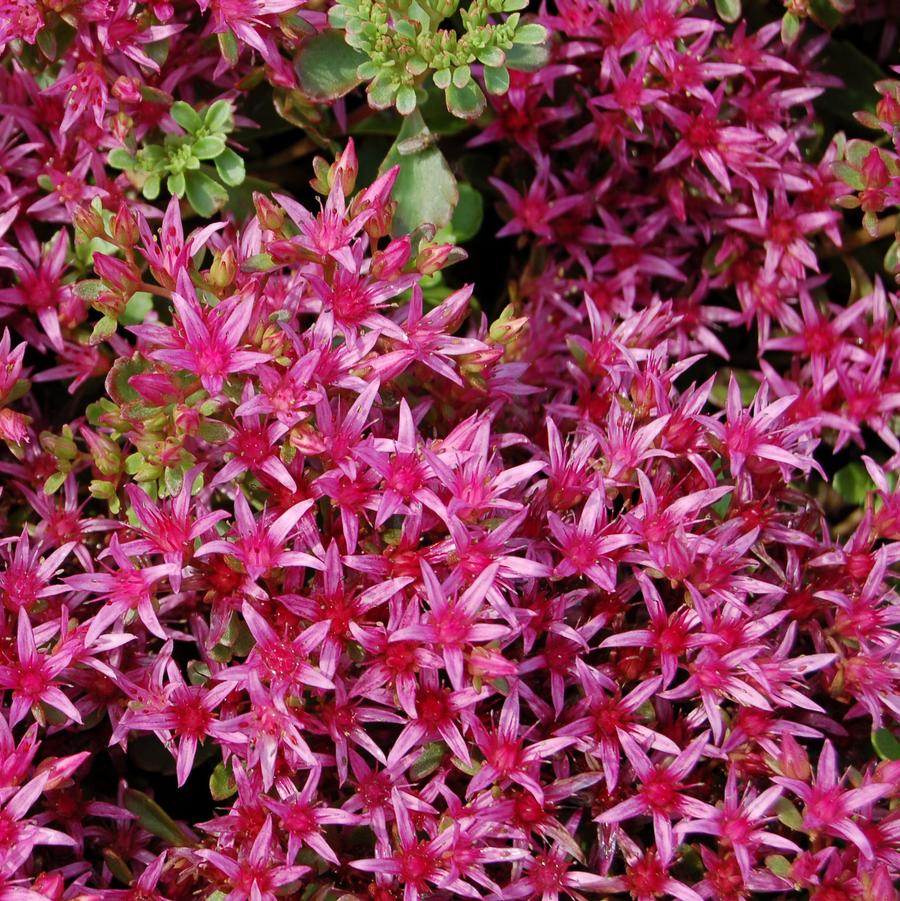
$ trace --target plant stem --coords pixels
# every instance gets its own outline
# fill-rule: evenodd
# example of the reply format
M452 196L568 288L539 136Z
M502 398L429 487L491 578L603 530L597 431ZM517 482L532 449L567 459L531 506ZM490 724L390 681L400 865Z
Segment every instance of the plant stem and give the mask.
M835 245L822 249L821 257L829 258L850 253L872 243L890 236L896 233L900 224L900 214L895 214L879 220L875 236L862 227L847 236L842 245Z

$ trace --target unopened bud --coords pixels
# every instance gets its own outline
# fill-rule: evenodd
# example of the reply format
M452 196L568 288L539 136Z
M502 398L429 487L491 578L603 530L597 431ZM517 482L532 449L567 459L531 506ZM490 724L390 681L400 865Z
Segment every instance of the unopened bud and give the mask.
M358 172L358 160L356 155L354 142L350 138L343 152L332 167L330 185L334 184L336 180L340 179L341 187L345 197L350 195L354 189Z
M141 82L136 78L125 76L119 76L113 84L112 93L117 100L127 103L136 104L142 100L141 89Z
M809 758L806 752L789 733L785 733L782 740L781 749L777 761L779 770L786 776L790 778L805 781L809 779L811 774L811 768Z
M285 215L284 211L266 196L255 191L253 195L253 200L259 222L264 229L275 231L280 231L284 223Z
M72 777L77 769L91 756L90 752L81 752L65 757L46 758L39 764L37 770L38 774L47 774L47 780L44 786L44 791L50 791L59 788Z
M422 248L416 258L416 268L422 275L429 276L452 264L466 258L465 251L451 244L430 244Z
M29 443L28 426L30 418L21 413L3 407L0 411L0 439L11 443L20 445Z
M45 872L37 875L34 879L31 886L32 894L36 894L52 901L60 901L64 895L65 883L62 875L58 873L51 874Z
M216 254L208 275L207 281L214 290L221 291L233 283L237 270L236 256L232 247L228 247L222 254Z
M100 473L107 476L118 475L121 469L121 452L119 446L110 438L102 433L98 433L86 427L81 427L80 432L91 453L94 465Z
M511 306L507 306L501 313L497 320L489 328L489 338L491 342L499 344L509 344L522 332L528 323L527 317L515 317L515 312Z
M378 251L373 255L371 270L372 275L379 279L389 279L400 273L411 257L411 240L408 235L390 242L384 250Z
M131 247L137 243L139 236L137 218L124 202L119 205L118 210L111 223L111 234L115 241L123 247Z
M108 285L120 293L130 295L136 291L141 281L140 274L134 264L106 254L95 251L93 261L94 268L100 278Z
M81 231L88 240L106 235L106 231L101 214L98 210L91 206L81 206L75 212L73 218L74 223L77 229Z

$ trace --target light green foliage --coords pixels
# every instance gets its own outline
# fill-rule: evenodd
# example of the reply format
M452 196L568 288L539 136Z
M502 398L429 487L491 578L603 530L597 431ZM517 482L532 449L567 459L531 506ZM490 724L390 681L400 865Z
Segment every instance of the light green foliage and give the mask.
M242 158L226 145L226 137L234 128L232 108L228 101L218 100L200 113L181 100L171 106L170 116L183 131L179 134L166 134L162 144L145 144L132 150L117 148L110 152L108 161L111 166L126 171L148 201L159 197L163 181L169 193L180 198L186 195L193 209L201 216L210 217L228 201L227 187L234 187L244 182L245 170Z
M471 66L482 64L486 89L494 94L505 94L509 84L509 68L533 68L546 60L546 30L540 25L521 21L520 11L528 6L527 0L474 0L462 8L458 0L340 0L331 9L328 17L333 28L343 32L347 44L357 52L360 62L351 78L349 72L343 82L367 81L370 106L380 110L393 106L403 115L410 115L424 98L422 90L429 76L445 96L447 108L455 116L465 119L476 119L485 109L485 97L481 87L472 77ZM316 42L312 42L300 54L297 65L301 83L319 84L315 69L326 64Z

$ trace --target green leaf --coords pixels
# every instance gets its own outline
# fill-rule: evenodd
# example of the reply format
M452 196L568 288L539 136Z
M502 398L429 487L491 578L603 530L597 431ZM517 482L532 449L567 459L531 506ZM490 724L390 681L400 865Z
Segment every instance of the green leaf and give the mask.
M793 13L788 12L784 14L781 25L781 35L783 43L787 46L793 45L799 34L801 27L801 20Z
M504 66L499 67L485 67L483 71L484 76L485 86L489 93L498 96L504 95L508 91L510 82L509 72Z
M395 165L400 165L400 170L393 194L398 204L393 224L395 234L407 234L424 223L429 223L439 228L449 224L459 197L456 181L445 158L437 146L430 143L418 152L401 156L398 145L415 137L426 138L430 134L418 109L405 119L394 144L383 161L381 168L382 173Z
M215 160L216 171L224 184L230 187L236 187L244 182L245 176L245 167L243 159L231 148L225 147L221 153Z
M477 58L483 65L493 67L499 67L503 65L505 61L505 53L498 47L492 46L478 52Z
M484 206L483 195L467 183L458 184L459 200L454 210L451 222L435 236L435 240L456 244L461 244L473 238L479 232L483 220Z
M89 339L89 344L93 346L101 343L113 335L116 331L118 323L116 319L105 314L95 325Z
M447 749L444 743L439 741L427 744L415 762L411 765L410 772L411 778L414 780L422 779L435 772L440 765Z
M114 148L109 154L107 158L108 164L115 169L126 170L131 170L135 168L136 164L136 160L128 151L123 148Z
M227 202L228 194L222 186L204 173L199 171L192 171L187 173L186 184L186 191L188 200L193 208L199 215L209 218L222 206Z
M237 791L237 787L230 766L221 761L214 769L209 781L210 791L213 800L218 801L223 801L233 796Z
M241 267L242 271L249 272L262 272L267 271L275 267L275 263L270 254L266 253L261 253L249 257L242 263Z
M198 114L190 105L183 101L176 101L172 106L170 110L170 114L177 124L181 126L187 133L194 133L202 127L203 121Z
M147 315L153 307L153 298L151 294L147 292L135 292L126 304L123 314L119 317L119 321L124 325L133 325L143 323Z
M809 7L809 12L810 16L819 26L828 30L832 30L838 27L841 23L843 18L839 10L835 8L835 4L830 0L811 0Z
M144 793L134 789L126 789L124 796L124 807L136 816L141 826L152 834L176 846L191 845L195 844L183 830L154 800Z
M415 88L409 86L404 86L398 91L395 102L397 110L401 115L406 116L410 114L415 110L417 101Z
M444 90L451 84L452 74L450 69L438 69L433 74L433 79L434 83L439 89Z
M790 861L782 855L770 855L765 858L766 867L775 875L784 878L789 878L792 868Z
M228 428L223 424L217 421L211 420L204 420L198 427L199 434L204 440L212 444L222 443L228 439L230 434Z
M132 358L120 357L115 361L107 376L105 385L107 394L114 403L121 404L133 403L140 400L140 394L130 385L129 378L144 373L149 367L148 362L136 354Z
M454 68L452 75L452 82L455 87L462 89L466 87L471 82L471 71L469 65L465 65Z
M104 860L106 864L113 876L125 885L129 885L134 881L134 876L127 864L112 848L104 848L103 851Z
M523 24L518 28L513 39L514 44L535 45L539 45L545 42L548 36L546 28L543 26L535 23Z
M852 188L857 191L862 191L865 187L865 183L861 173L857 169L845 162L839 161L834 163L832 167L835 175Z
M232 108L230 103L225 100L219 100L210 105L204 114L204 123L207 130L214 133L222 133L230 131L233 127Z
M793 830L798 831L802 829L803 818L798 808L789 799L781 797L776 805L776 811L778 820L784 825Z
M58 49L55 33L47 28L42 28L37 35L36 41L38 46L47 59L52 61L56 59Z
M880 97L874 87L875 83L886 77L885 70L869 55L860 51L850 40L830 40L827 46L827 54L823 68L830 74L839 78L842 83L840 87L827 90L815 103L816 111L828 113L842 127L847 126L858 132L858 127L854 113L862 110L873 112Z
M549 47L545 44L531 45L516 44L506 52L506 64L507 68L519 71L534 72L546 65L550 57Z
M233 32L229 30L218 34L218 40L220 52L227 62L232 66L236 65L238 61L240 50Z
M295 63L301 89L310 99L318 101L329 101L341 98L361 82L356 70L368 57L346 44L342 31L327 29L304 41Z
M181 171L170 175L167 179L167 189L171 195L181 198L185 194L186 185L185 174Z
M886 253L884 259L884 267L886 271L893 274L897 272L900 267L900 242L894 240Z
M463 119L475 119L482 114L487 104L483 93L475 81L470 81L463 89L452 83L445 93L448 110L454 115Z
M737 22L741 15L741 0L715 0L715 6L717 13L722 20L730 24Z
M225 139L220 135L210 135L198 139L191 145L191 151L194 157L201 160L213 159L220 155L225 149Z
M892 761L900 760L900 741L895 734L888 729L882 728L874 732L871 739L873 747L881 759Z
M154 200L159 196L161 183L160 178L157 174L151 174L145 179L142 189L142 193L145 198L149 200Z
M75 287L75 292L78 297L89 302L95 300L108 289L101 280L92 279L79 282Z
M849 504L856 506L862 506L865 502L868 493L875 490L875 486L863 464L854 461L834 474L832 482L832 488Z
M394 102L399 86L386 75L379 73L379 75L371 81L367 89L367 95L370 106L376 109L385 109L391 106Z
M43 487L44 493L48 495L52 495L61 488L66 479L67 474L62 472L56 472L49 476L46 480Z

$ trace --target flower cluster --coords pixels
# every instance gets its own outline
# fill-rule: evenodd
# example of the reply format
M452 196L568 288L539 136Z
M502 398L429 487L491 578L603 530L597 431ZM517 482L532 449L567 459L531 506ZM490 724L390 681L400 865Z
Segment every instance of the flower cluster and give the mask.
M0 901L405 901L541 899L893 901L900 872L900 484L900 297L855 257L839 206L877 215L894 202L889 177L873 207L853 180L869 163L853 140L821 141L815 101L836 82L815 69L828 36L782 35L779 9L764 26L723 25L712 8L663 0L560 0L520 26L527 40L553 35L548 63L493 92L491 118L471 127L435 108L423 80L479 95L507 62L486 46L440 57L430 44L396 77L398 113L371 111L321 4L274 0L7 5L0 20L4 200L0 229ZM273 111L310 129L281 159L306 155L305 141L340 144L307 185L263 179ZM364 36L363 19L389 15L405 41L457 11L457 3L359 3L335 4L330 22ZM478 193L494 189L504 223L480 243ZM485 293L506 247L514 269L502 300ZM887 128L896 90L883 82L876 120ZM524 3L492 1L465 8L514 15ZM849 298L839 300L838 258L853 274ZM493 25L462 20L470 42ZM318 57L318 98L303 55ZM241 142L259 124L258 157ZM891 151L871 145L893 178Z

